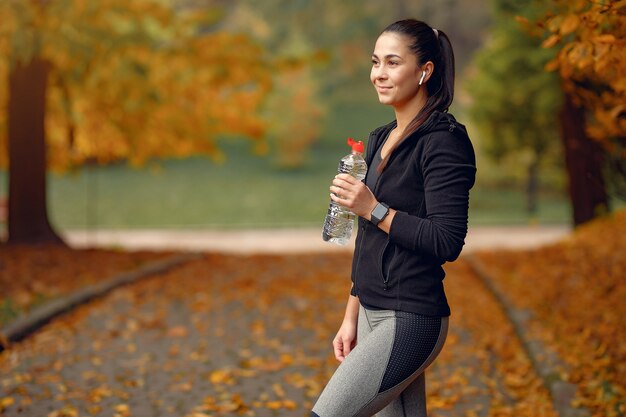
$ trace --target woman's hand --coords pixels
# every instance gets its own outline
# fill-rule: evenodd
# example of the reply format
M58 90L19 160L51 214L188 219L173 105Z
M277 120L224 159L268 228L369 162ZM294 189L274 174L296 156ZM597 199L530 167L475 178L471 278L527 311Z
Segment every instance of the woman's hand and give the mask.
M331 194L331 200L349 209L354 213L359 216L369 221L371 212L378 203L372 192L363 182L348 174L337 174L333 180L330 188Z
M345 358L356 345L357 329L357 323L352 320L344 320L338 332L333 340L333 346L336 359L341 363Z

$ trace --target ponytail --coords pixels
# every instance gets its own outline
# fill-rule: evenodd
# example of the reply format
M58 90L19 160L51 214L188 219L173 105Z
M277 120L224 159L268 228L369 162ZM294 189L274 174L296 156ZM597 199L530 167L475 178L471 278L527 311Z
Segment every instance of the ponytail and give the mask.
M421 64L430 61L434 63L434 70L426 84L428 97L424 106L401 134L401 138L387 154L378 166L378 171L382 172L387 164L390 156L395 148L403 141L417 130L431 115L435 111L447 112L454 98L455 64L453 50L449 38L443 31L434 29L424 22L414 19L408 19L396 22L388 26L382 33L388 32L402 34L410 39L409 49L416 55L417 62Z

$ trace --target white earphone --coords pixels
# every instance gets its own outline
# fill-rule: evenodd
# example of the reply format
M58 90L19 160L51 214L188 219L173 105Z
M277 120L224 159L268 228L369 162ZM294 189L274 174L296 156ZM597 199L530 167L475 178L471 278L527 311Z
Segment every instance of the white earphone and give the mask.
M423 82L426 75L426 71L423 71L422 74L421 79L420 77L419 84L417 84L421 86Z

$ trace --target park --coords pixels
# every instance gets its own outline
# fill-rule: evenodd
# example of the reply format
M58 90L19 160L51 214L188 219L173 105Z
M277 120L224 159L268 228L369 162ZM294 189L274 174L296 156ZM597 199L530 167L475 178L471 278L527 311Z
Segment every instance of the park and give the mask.
M455 99L449 111L466 127L476 155L476 180L469 194L469 223L460 257L443 265L445 293L452 312L445 348L425 373L429 417L626 417L626 168L626 1L494 1L450 0L438 2L380 1L122 0L0 1L0 256L0 416L66 417L103 416L130 417L307 416L338 365L332 346L349 295L357 225L346 247L322 241L322 228L329 204L329 187L349 137L367 142L371 131L395 119L392 109L379 103L369 78L373 44L386 24L407 17L422 19L448 34L455 49Z

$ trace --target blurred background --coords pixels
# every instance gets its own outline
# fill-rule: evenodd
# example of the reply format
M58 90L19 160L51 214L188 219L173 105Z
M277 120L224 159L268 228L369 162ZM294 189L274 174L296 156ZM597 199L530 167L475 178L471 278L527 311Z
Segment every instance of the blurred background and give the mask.
M341 157L348 153L347 137L366 141L371 130L394 119L393 110L379 104L369 80L372 49L381 30L396 19L413 16L450 35L457 62L456 95L452 113L467 126L477 154L478 176L470 197L470 231L462 258L446 267L446 292L455 313L449 339L428 383L430 416L619 417L626 415L626 343L626 284L626 1L622 0L386 0L0 0L0 387L0 415L111 416L305 415L337 365L329 348L349 289L351 255L323 242L320 235L329 200L328 188ZM481 252L474 237L492 235ZM168 250L173 247L203 250L197 253Z
M624 205L625 58L618 53L624 42L623 5L610 1L590 12L586 2L491 0L394 1L266 0L89 0L19 1L5 0L0 3L0 135L0 211L4 239L15 242L50 240L69 230L127 229L219 229L314 228L322 225L328 202L328 187L340 158L350 150L345 143L348 137L365 140L372 129L393 119L392 110L379 104L369 81L370 55L378 34L390 21L415 16L450 35L457 58L456 100L451 112L468 127L478 158L478 179L471 196L471 225L575 225Z

